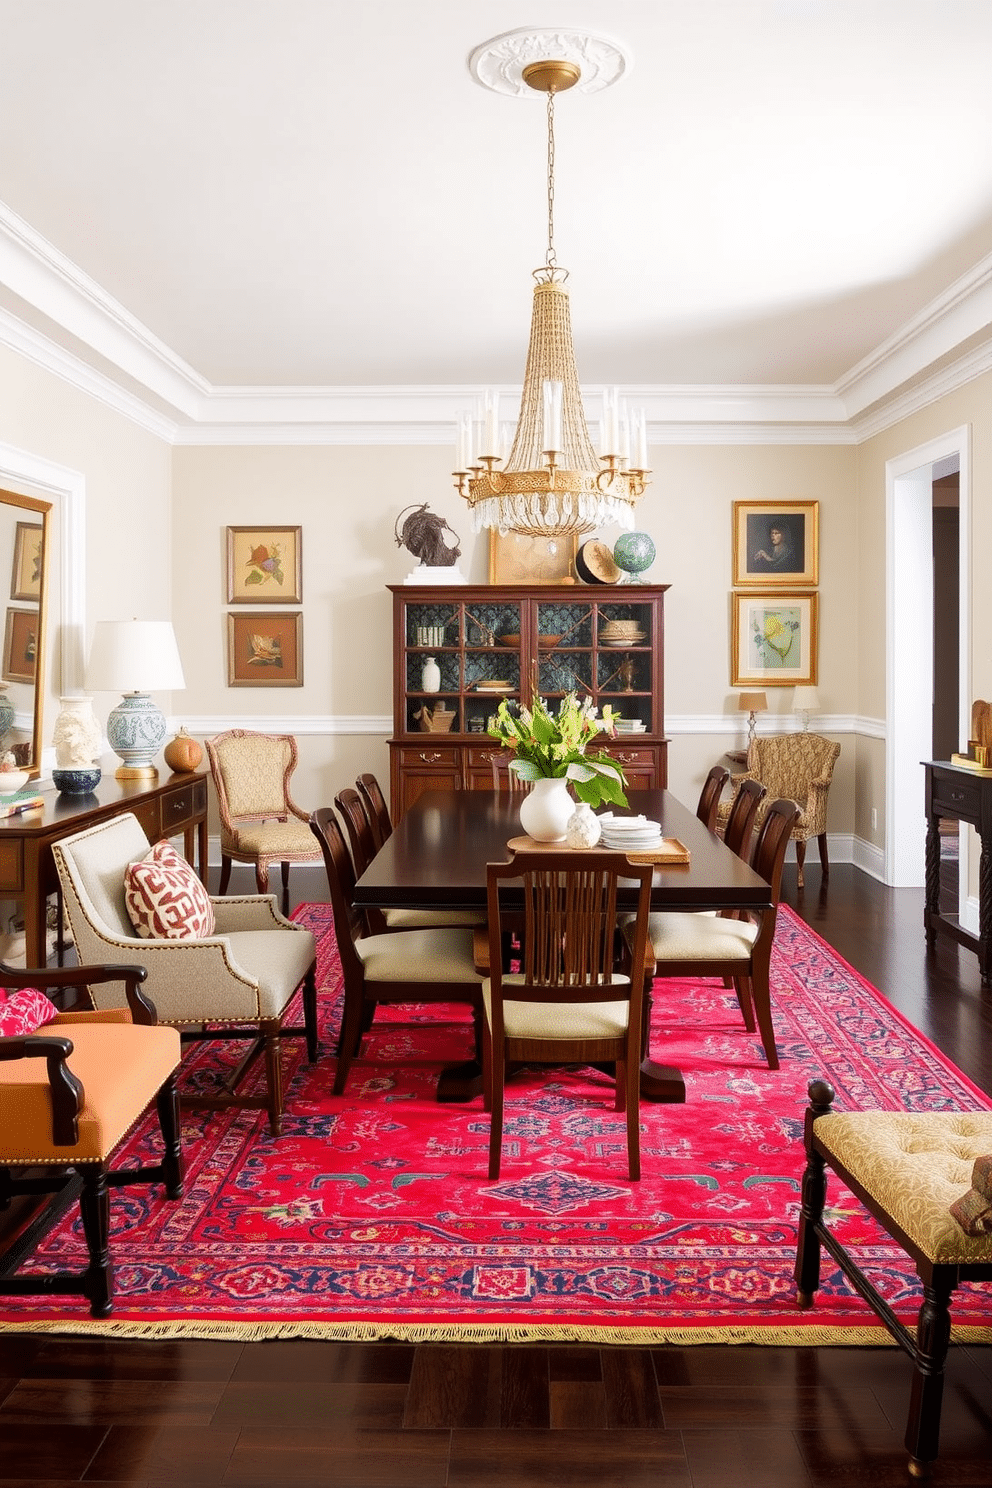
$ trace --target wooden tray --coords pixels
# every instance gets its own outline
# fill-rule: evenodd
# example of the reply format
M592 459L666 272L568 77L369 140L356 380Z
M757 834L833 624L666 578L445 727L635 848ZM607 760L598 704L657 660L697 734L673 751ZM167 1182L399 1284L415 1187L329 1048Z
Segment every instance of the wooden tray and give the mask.
M689 849L676 837L663 838L659 846L649 850L625 852L621 849L609 849L598 843L594 849L570 849L566 842L539 842L526 834L508 839L507 848L511 853L542 851L562 851L569 852L600 851L615 852L633 863L648 863L662 865L689 865L691 856Z

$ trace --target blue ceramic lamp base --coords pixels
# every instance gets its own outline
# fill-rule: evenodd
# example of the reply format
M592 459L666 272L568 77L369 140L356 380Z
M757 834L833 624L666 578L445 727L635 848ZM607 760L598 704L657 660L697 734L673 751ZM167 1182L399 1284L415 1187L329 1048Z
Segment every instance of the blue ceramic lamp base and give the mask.
M153 761L163 744L166 736L166 720L162 710L153 703L147 693L136 692L125 695L107 718L107 739L111 748L123 762L115 773L117 780L156 779L159 772Z

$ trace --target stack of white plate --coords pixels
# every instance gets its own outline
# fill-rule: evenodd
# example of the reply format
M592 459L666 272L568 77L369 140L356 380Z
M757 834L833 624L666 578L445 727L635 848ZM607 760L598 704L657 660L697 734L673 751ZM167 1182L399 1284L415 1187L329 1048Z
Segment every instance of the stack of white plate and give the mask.
M615 727L618 734L629 734L642 733L646 731L646 726L642 721L635 719L614 718Z
M661 825L642 816L616 817L612 812L600 815L603 846L626 851L643 851L660 846L662 838Z

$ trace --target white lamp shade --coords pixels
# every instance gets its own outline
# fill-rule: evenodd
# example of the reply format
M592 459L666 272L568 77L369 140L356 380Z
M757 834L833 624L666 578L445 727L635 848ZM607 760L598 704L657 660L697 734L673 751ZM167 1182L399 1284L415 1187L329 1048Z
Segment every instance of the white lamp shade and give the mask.
M820 703L817 688L813 686L797 686L794 691L793 704L794 711L816 713L820 711Z
M186 686L172 622L130 620L126 621L100 621L96 624L84 683L88 690L126 693L181 689Z

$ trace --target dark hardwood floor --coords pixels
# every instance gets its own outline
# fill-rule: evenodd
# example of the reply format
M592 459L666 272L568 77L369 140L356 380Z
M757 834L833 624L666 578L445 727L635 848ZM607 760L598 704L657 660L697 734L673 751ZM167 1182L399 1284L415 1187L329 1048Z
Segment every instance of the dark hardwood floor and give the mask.
M144 1343L0 1333L0 1485L180 1485L184 1488L434 1488L545 1488L549 1485L598 1488L851 1488L855 1485L904 1485L909 1481L902 1442L912 1369L900 1351L893 1349L707 1347L617 1348L347 1344L302 1341ZM984 1089L992 1095L992 993L981 991L974 956L947 941L927 959L922 932L922 892L887 889L850 866L835 866L825 887L814 855L802 895L788 866L784 898ZM951 1349L936 1484L992 1485L992 1346ZM318 874L294 869L295 898L326 898Z

